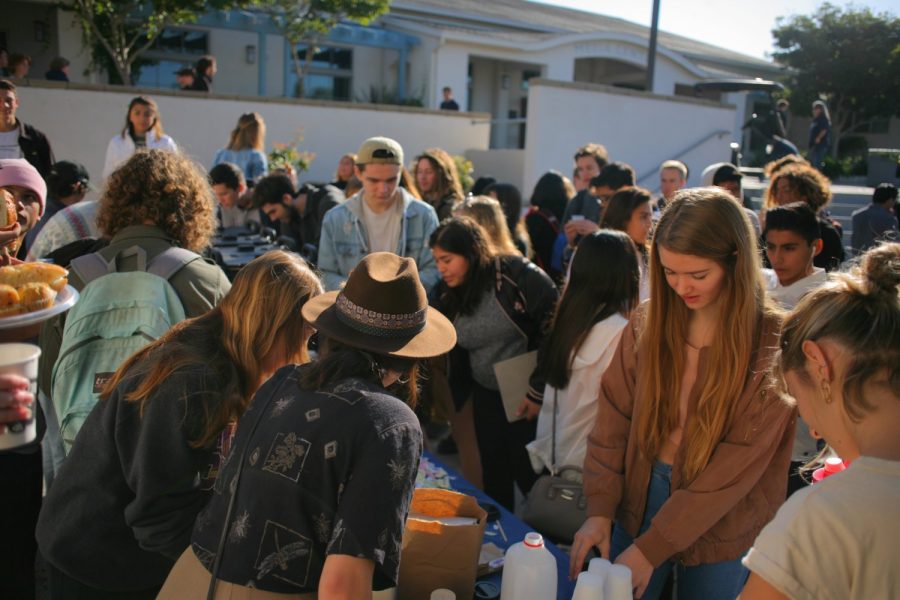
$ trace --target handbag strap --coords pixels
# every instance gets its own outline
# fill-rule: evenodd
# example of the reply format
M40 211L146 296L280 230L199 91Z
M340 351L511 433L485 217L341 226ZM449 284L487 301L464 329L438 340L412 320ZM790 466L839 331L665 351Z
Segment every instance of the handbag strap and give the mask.
M222 555L224 551L225 543L233 512L247 451L251 444L247 444L242 451L239 460L236 472L233 486L231 486L231 496L229 500L223 526L212 567L211 576L207 594L207 600L214 600L216 586L218 574L221 564ZM259 415L254 423L248 436L248 440L252 438L268 407L272 400L277 394L270 394L265 404L261 409Z
M554 387L552 414L552 424L551 465L550 467L551 475L556 476L556 431L557 421L558 399L558 390Z

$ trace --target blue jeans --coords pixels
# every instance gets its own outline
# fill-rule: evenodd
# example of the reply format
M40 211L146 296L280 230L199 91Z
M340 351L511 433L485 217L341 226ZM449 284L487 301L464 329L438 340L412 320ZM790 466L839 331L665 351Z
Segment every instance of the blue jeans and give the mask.
M808 158L811 165L817 169L821 170L824 165L824 160L828 149L828 145L824 143L809 147Z
M688 567L671 561L667 561L655 569L643 597L644 600L655 600L659 598L668 577L675 569L677 594L679 600L733 600L740 592L749 574L739 559L735 560L704 564ZM672 466L656 460L653 466L650 482L648 488L647 504L639 534L643 534L650 526L652 519L669 497ZM633 539L616 523L613 528L610 553L612 561L633 543Z

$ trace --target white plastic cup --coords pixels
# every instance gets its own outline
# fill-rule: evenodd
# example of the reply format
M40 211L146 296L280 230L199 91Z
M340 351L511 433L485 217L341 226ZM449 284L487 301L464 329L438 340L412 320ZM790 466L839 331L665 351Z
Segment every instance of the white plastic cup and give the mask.
M604 587L605 583L602 575L595 574L588 572L581 572L578 576L572 600L605 600Z
M590 560L587 572L593 574L599 575L605 578L608 574L608 572L612 564L609 560L599 557Z
M7 344L0 344L0 374L13 374L22 376L30 380L29 391L36 397L31 407L31 416L28 420L5 423L5 431L0 434L0 450L6 450L20 447L34 441L36 437L35 416L37 397L38 360L41 354L41 349L36 345L20 343L11 343Z
M430 596L430 600L456 600L456 594L451 590L443 588L440 588L433 591Z
M605 600L633 600L632 575L630 569L623 565L611 565L608 571L605 582Z

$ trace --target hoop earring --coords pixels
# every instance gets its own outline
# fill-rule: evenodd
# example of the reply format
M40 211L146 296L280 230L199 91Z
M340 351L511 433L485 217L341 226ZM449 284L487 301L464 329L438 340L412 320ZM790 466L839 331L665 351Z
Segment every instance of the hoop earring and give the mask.
M396 383L397 383L401 385L406 385L410 382L410 378L408 374L406 376L402 376L397 379Z

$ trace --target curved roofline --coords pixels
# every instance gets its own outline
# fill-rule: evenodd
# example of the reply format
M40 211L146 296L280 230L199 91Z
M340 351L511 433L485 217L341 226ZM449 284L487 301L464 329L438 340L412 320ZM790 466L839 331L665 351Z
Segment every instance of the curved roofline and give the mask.
M388 19L393 24L415 30L420 33L429 33L438 37L443 41L454 41L471 43L486 46L493 46L504 49L515 49L525 51L541 51L568 45L587 42L617 42L634 45L647 51L650 43L638 35L614 32L601 32L558 34L546 39L525 43L500 37L488 37L472 32L461 31L451 28L432 27L400 18ZM658 44L657 49L658 53L698 78L708 78L709 74L700 67L690 61L679 52ZM640 62L623 57L615 56L617 60L646 68L646 61ZM606 56L598 53L598 57Z

